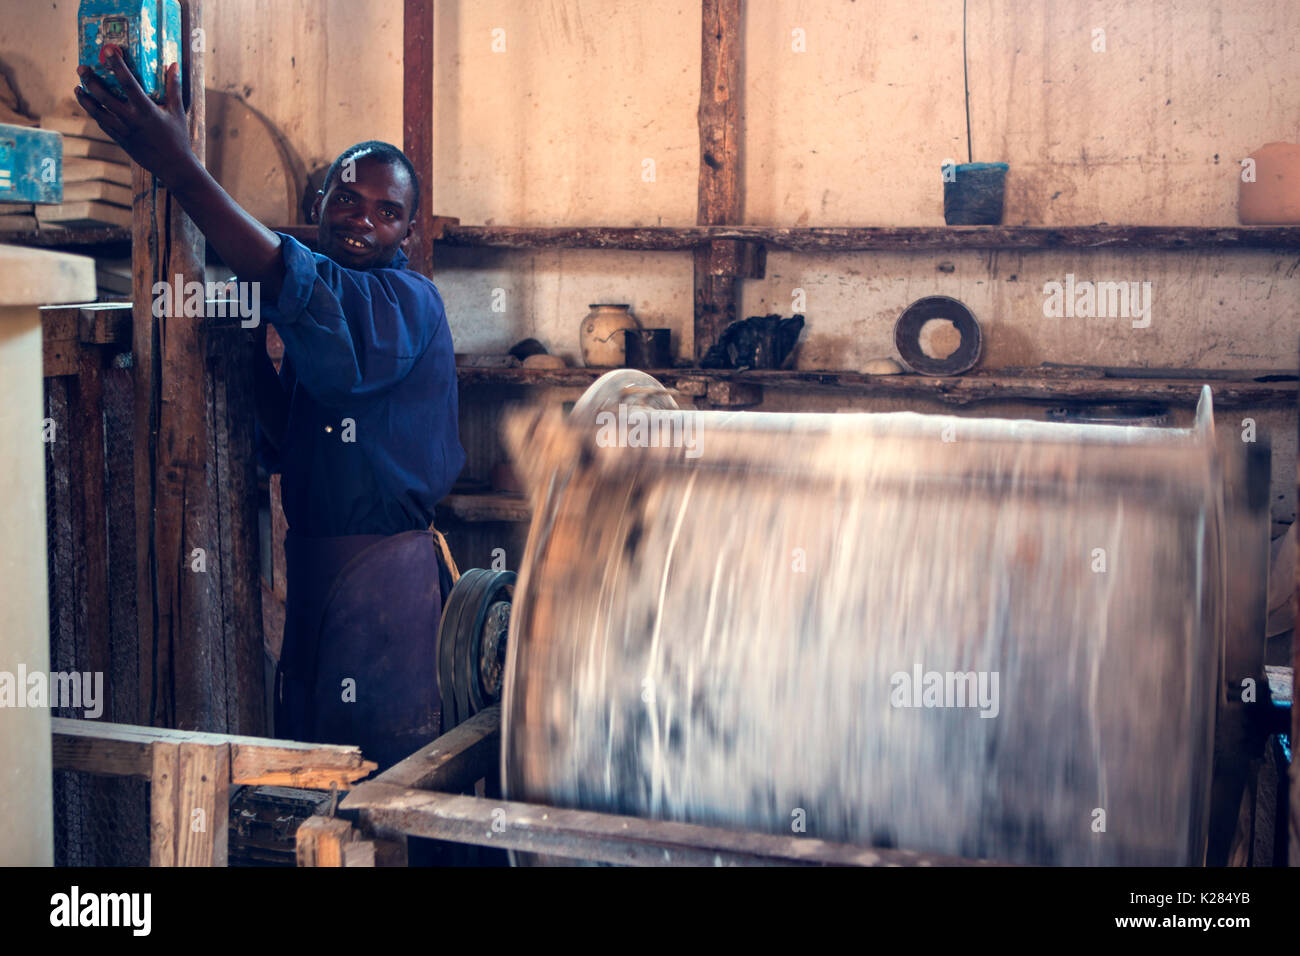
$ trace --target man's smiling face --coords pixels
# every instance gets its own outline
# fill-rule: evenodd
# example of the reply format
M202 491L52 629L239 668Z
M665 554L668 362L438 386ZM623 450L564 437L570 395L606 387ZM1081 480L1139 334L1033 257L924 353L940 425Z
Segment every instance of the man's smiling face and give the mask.
M361 269L389 266L399 249L405 249L412 230L413 185L405 168L401 165L363 154L351 166L345 165L314 204L313 215L318 221L318 247L320 252L346 268Z

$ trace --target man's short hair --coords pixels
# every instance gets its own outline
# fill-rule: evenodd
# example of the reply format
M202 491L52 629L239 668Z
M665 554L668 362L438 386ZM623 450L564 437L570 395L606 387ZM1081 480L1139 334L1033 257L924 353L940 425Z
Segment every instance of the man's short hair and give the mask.
M408 174L412 187L412 202L409 217L414 218L420 204L420 183L413 164L403 151L386 142L371 140L353 145L340 154L328 170L320 192L327 193L331 185L339 175L344 165L351 161L374 158L390 166L402 166Z

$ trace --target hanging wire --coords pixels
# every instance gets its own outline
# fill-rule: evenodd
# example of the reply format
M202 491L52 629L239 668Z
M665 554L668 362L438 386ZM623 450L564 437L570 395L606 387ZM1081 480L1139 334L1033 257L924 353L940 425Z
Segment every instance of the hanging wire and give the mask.
M966 127L968 147L968 163L973 163L973 153L971 145L971 130L969 96L969 87L967 53L967 0L963 0L963 74L965 94Z

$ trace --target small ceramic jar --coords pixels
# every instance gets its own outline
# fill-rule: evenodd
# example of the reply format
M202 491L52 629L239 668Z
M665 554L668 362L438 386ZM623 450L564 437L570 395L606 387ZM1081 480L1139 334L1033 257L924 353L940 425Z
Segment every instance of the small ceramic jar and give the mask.
M580 344L584 365L591 367L622 367L626 361L625 330L638 330L640 326L636 318L632 315L628 304L592 304L580 327Z

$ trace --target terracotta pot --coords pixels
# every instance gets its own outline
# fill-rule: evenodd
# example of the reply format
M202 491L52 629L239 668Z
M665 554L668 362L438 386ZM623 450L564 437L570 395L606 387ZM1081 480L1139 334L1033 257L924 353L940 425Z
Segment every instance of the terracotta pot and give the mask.
M1255 182L1240 181L1240 177L1244 170L1239 170L1239 220L1243 224L1300 224L1300 145L1278 142L1274 142L1259 148L1249 157L1255 161Z
M580 344L584 365L591 367L622 367L626 361L625 330L638 330L640 326L627 304L592 304L580 327Z

